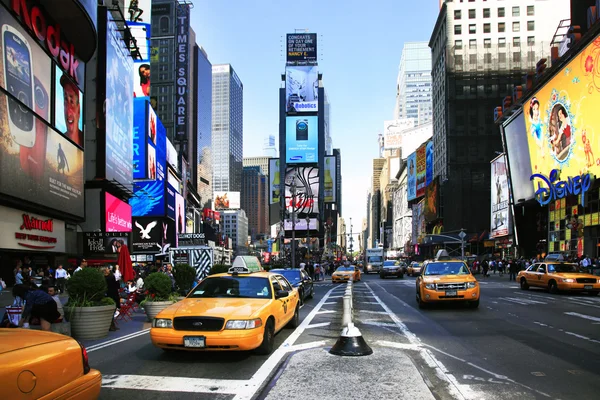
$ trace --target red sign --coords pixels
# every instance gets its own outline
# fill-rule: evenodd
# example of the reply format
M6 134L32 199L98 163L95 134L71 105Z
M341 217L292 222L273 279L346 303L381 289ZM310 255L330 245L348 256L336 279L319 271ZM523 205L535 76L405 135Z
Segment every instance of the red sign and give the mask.
M132 216L131 207L128 203L124 202L108 193L105 193L105 214L106 232L132 232Z
M38 219L27 214L22 214L23 222L19 229L24 230L38 230L50 232L53 232L53 219L43 220Z

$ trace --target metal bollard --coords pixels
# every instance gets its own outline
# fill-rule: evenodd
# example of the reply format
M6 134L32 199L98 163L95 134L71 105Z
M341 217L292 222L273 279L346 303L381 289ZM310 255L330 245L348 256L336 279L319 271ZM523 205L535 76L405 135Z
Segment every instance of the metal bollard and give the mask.
M347 327L351 322L352 324L352 313L351 309L352 305L351 306L352 301L351 297L347 295L344 295L343 300L343 308L342 323L342 327Z

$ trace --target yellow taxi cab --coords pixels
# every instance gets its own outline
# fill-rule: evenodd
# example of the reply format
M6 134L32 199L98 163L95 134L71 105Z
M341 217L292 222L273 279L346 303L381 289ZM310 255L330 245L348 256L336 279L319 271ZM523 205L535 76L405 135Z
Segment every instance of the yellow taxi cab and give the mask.
M407 274L414 277L420 275L422 268L422 264L421 264L417 262L412 262L408 268L407 270Z
M597 276L582 272L577 264L554 261L543 261L545 262L534 263L525 270L519 272L517 276L517 280L520 284L521 289L526 290L530 287L539 287L547 289L551 293L556 293L560 291L573 292L587 292L592 295L598 295L600 292L600 280Z
M249 256L238 263L238 256L228 272L209 276L204 279L181 301L163 310L153 319L150 334L153 345L166 350L207 351L217 351L228 350L235 351L254 350L260 354L272 353L275 334L286 326L293 328L299 326L299 312L300 302L298 293L283 275L264 271L257 260L248 263Z
M425 308L428 304L436 302L447 302L466 301L471 307L475 308L479 307L480 287L477 281L464 261L450 258L445 250L440 250L435 260L423 262L421 274L416 281L416 299L420 308Z
M345 266L341 266L337 268L332 275L332 283L336 283L345 282L349 281L352 278L354 282L361 281L361 272L359 268L353 265L347 265Z
M97 399L100 393L102 377L100 372L89 367L87 353L84 347L75 340L67 336L39 330L10 328L0 328L0 399Z

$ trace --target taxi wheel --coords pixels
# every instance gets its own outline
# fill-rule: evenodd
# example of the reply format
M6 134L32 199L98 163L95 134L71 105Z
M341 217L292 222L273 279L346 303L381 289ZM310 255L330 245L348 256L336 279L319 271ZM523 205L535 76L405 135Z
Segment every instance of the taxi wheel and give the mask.
M274 342L274 327L273 320L269 319L266 325L264 330L263 341L259 347L254 351L258 354L263 355L268 355L272 353Z
M554 294L558 293L558 287L555 281L551 281L548 286L548 288L549 292Z
M298 305L295 309L295 311L293 316L286 326L286 328L292 328L294 329L298 327L300 323L299 316L299 309Z
M420 294L417 290L416 298L418 305L420 309L425 309L427 307L427 303L423 302L420 296Z
M520 288L523 290L527 290L529 289L529 285L528 285L526 280L525 278L521 278L520 283Z
M479 306L479 301L480 303L479 299L475 301L470 301L468 304L470 308L472 308L477 309Z

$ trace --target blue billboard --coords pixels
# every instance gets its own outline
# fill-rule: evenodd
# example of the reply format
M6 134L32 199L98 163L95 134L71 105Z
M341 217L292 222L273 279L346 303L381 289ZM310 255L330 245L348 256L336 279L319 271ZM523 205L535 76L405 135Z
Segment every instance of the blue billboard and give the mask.
M408 171L407 174L407 199L408 201L412 200L416 198L416 186L417 188L416 180L417 182L416 175L416 164L417 162L416 151L408 156L407 161L407 167Z
M167 183L166 187L167 195L167 216L173 220L177 219L176 218L176 195L177 191L169 184Z
M140 98L136 98L134 101L134 111L133 134L133 179L147 179L147 167L146 132L147 130L146 99Z
M429 186L433 179L433 156L434 158L433 151L433 142L431 139L428 143L427 141L426 150L426 186Z
M314 163L318 162L318 116L295 116L286 118L286 163L290 164L297 163Z

